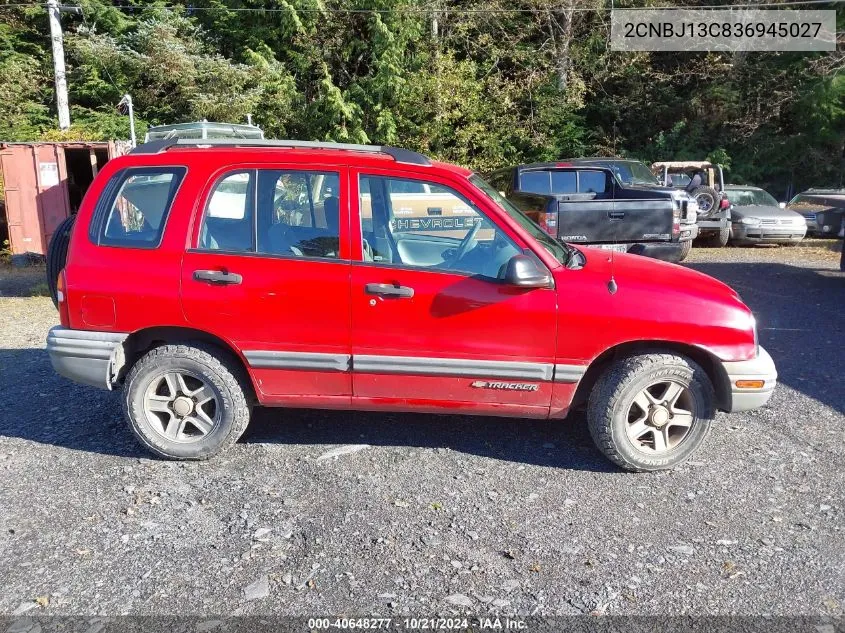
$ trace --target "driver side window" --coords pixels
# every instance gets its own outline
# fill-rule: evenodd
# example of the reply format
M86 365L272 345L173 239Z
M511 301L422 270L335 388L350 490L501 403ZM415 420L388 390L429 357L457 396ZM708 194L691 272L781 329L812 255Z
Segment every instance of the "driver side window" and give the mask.
M466 198L449 187L416 179L403 179L362 175L359 184L359 205L362 228L364 260L378 264L425 268L498 278L503 275L505 263L520 251L510 238Z

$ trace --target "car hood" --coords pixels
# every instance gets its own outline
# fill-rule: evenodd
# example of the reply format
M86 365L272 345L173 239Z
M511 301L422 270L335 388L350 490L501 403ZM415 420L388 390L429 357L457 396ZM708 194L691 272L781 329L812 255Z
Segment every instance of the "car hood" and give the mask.
M762 219L793 219L797 217L802 217L800 214L788 209L782 209L778 207L770 206L732 206L731 213L732 218L756 217Z
M753 315L735 291L727 285L710 276L685 267L642 256L606 251L591 247L579 247L586 261L581 270L558 269L555 274L559 297L559 338L572 342L573 348L581 352L572 358L591 358L595 351L592 341L609 342L616 345L645 340L668 341L705 349L721 360L741 360L754 357L755 351Z
M587 258L587 266L600 275L612 273L618 285L626 283L639 288L658 289L665 291L678 292L699 297L738 300L739 294L726 284L710 276L687 267L643 256L624 253L614 253L612 258L609 251L592 248L581 248Z

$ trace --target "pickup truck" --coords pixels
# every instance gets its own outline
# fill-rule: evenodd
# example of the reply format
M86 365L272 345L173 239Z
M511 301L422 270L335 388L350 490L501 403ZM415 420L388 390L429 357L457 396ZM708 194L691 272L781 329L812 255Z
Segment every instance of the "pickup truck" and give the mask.
M648 256L667 261L678 262L685 258L697 233L696 221L697 203L684 192L657 185L624 183L611 163L619 159L591 158L521 165L499 170L488 175L489 183L542 227L550 235L563 241Z

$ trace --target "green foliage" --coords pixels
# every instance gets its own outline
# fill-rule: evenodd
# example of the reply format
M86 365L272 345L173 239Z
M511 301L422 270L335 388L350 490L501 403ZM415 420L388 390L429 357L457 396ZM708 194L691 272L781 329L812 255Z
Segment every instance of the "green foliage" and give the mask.
M510 163L590 155L616 155L651 160L709 159L724 164L733 180L765 185L779 195L791 184L797 188L841 184L845 129L845 80L842 54L619 53L607 49L608 12L578 9L606 9L603 0L522 0L517 6L508 0L359 0L353 13L342 0L211 0L181 5L152 0L130 0L119 5L104 0L81 0L83 16L63 15L73 127L63 133L56 132L51 59L45 10L39 7L0 9L0 140L128 138L128 119L114 109L124 92L133 95L140 138L147 126L203 119L240 122L250 113L268 136L401 145L484 171Z

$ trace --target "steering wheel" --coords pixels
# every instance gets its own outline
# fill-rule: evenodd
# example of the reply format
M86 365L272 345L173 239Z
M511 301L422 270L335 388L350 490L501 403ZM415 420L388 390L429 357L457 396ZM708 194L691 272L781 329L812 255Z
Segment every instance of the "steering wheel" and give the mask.
M481 227L481 222L477 222L462 240L450 262L450 264L454 263L460 260L474 245L475 238Z

